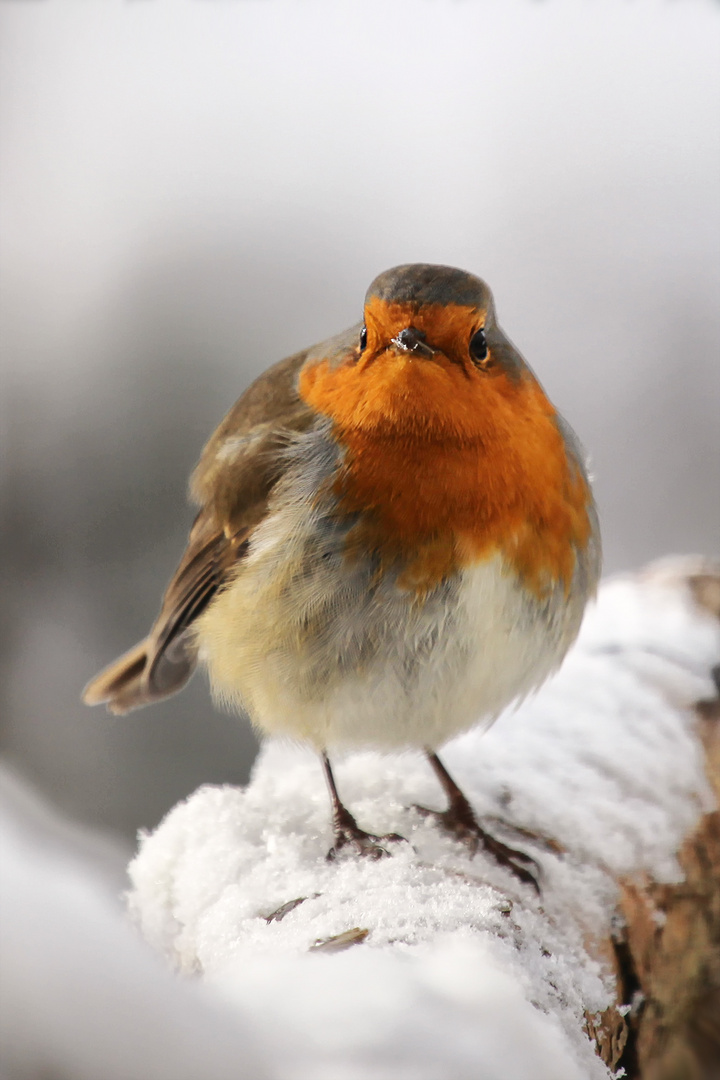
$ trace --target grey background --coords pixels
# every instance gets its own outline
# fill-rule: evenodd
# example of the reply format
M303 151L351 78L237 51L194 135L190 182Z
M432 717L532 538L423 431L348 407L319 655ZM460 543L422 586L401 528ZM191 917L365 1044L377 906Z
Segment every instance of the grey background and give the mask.
M214 711L201 677L178 699L123 719L83 708L78 696L86 678L145 633L182 546L191 514L184 505L186 478L208 433L249 381L268 364L357 320L368 281L394 263L419 260L456 264L483 275L494 289L501 321L592 453L609 570L632 567L666 552L716 552L720 535L719 325L720 143L717 120L720 6L707 0L666 3L367 1L303 2L183 1L0 4L2 165L1 169L3 638L0 732L5 755L68 812L120 832L153 825L170 805L203 781L243 781L255 748L247 723Z

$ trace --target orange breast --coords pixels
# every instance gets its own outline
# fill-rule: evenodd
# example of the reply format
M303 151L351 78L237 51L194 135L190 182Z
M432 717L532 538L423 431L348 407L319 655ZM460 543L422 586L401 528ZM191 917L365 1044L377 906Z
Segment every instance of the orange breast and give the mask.
M349 557L373 551L380 555L382 567L401 567L400 584L421 595L458 570L500 552L536 596L541 597L559 580L569 589L575 562L573 546L584 547L590 535L588 487L578 464L568 459L552 406L530 372L517 381L502 371L470 373L445 358L429 361L389 352L371 363L349 362L333 369L325 360L302 372L299 392L308 403L334 421L334 434L346 451L344 465L334 484L342 512L362 515L348 536Z

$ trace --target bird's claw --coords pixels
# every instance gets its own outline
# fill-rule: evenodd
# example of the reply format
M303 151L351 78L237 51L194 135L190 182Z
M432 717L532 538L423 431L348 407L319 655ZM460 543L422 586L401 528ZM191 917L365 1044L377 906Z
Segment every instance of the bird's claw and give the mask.
M363 831L353 821L352 825L345 823L342 827L336 828L334 842L326 857L328 861L334 861L341 855L348 854L366 857L376 860L389 856L390 852L382 845L390 843L407 842L405 837L395 833L386 834L380 836Z
M540 888L538 880L541 870L540 864L532 856L511 847L498 840L483 829L477 821L469 805L465 806L452 806L446 811L437 811L416 804L414 808L424 817L434 818L443 830L468 847L473 857L481 847L495 858L498 863L506 868L520 880L529 885L540 895Z

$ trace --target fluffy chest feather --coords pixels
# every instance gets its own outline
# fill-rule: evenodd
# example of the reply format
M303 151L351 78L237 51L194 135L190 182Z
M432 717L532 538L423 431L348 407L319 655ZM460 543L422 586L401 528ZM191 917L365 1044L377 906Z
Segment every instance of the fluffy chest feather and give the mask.
M333 435L343 450L343 463L333 487L341 510L359 518L347 541L350 556L376 551L385 565L402 567L401 583L423 594L449 576L499 551L534 594L540 598L559 582L568 591L575 566L575 551L587 544L591 531L591 496L581 466L569 453L551 404L531 374L515 381L504 375L470 382L461 371L399 356L366 371L322 363L303 373L300 386L303 397L334 421Z
M245 708L261 729L304 739L316 745L436 746L484 717L491 720L507 703L538 685L559 662L579 628L588 580L576 569L568 587L555 583L539 598L524 588L501 552L490 550L431 584L427 576L421 589L406 580L407 564L389 562L385 552L357 546L362 515L350 512L335 489L344 458L325 428L300 437L293 448L294 462L276 491L267 517L254 533L249 552L234 577L198 621L198 639L217 695Z

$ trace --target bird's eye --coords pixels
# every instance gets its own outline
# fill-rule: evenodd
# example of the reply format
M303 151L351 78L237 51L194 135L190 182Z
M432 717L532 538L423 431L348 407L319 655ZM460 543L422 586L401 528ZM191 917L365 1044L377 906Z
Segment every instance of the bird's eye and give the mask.
M469 345L469 349L472 359L479 363L483 363L488 358L488 347L484 331L481 327L475 332L470 341Z
M367 344L367 328L363 325L360 335L359 343L361 353L366 348Z

